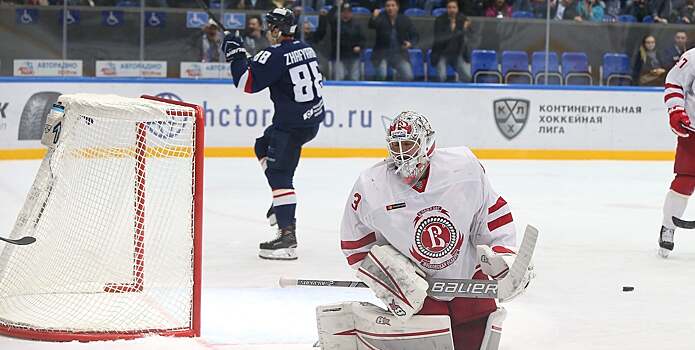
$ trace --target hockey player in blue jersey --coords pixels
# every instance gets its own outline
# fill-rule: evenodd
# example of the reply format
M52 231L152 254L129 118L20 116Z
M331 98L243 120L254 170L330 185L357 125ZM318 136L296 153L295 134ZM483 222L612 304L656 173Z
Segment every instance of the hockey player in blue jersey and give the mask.
M296 197L293 182L294 173L299 161L302 146L314 138L325 115L324 104L321 93L323 76L320 71L316 53L310 46L293 38L298 27L290 10L278 7L265 15L273 46L259 52L252 58L247 57L242 38L234 34L226 34L224 41L223 48L227 62L230 62L231 70L235 86L246 93L255 93L269 87L274 107L273 122L255 142L255 153L263 169L273 194L272 204L267 214L272 226L277 222L278 232L276 239L260 244L259 256L264 259L291 260L297 259L296 221L295 217Z

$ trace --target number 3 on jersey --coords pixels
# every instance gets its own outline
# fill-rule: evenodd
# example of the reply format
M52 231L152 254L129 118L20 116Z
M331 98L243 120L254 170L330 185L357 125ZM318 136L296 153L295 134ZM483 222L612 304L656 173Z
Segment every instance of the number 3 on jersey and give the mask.
M321 97L322 79L322 75L319 71L318 61L314 61L304 64L289 69L289 73L294 87L295 102L306 102L311 101L316 97Z

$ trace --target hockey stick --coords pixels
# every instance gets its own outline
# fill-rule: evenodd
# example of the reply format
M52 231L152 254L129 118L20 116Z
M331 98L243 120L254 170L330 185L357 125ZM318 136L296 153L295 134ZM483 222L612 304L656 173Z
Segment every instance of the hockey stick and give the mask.
M535 227L528 225L516 258L508 274L500 280L496 280L446 279L428 279L429 286L428 295L435 297L454 297L507 299L522 283L534 252L539 232ZM320 280L281 278L279 282L281 287L306 286L333 287L367 288L365 283L357 281Z
M681 126L685 129L692 132L695 132L695 127L691 125L688 125L681 123Z
M12 239L1 237L0 236L0 241L3 241L10 244L19 245L28 245L34 243L36 240L36 238L30 236L26 236L19 239Z
M695 229L695 221L689 221L683 220L674 216L673 215L672 220L676 227L682 228L685 229Z
M210 19L212 19L219 28L222 29L223 33L227 34L228 32L224 26L211 11L208 6L207 6L203 0L196 0L196 1L201 8L207 13Z

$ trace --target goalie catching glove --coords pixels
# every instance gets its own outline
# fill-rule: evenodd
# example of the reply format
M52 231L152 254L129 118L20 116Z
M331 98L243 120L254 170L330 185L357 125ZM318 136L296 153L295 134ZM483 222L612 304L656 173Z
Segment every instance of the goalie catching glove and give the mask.
M357 278L364 282L387 307L392 314L404 322L420 311L427 296L428 283L422 276L426 275L407 258L390 245L376 246L375 244L360 265L357 272Z
M508 248L501 246L496 246L478 245L476 248L479 261L482 271L493 279L498 280L505 277L517 256L515 252ZM522 280L518 285L517 289L507 298L500 298L498 302L506 302L513 299L525 291L531 279L535 277L533 270L533 265L531 262Z

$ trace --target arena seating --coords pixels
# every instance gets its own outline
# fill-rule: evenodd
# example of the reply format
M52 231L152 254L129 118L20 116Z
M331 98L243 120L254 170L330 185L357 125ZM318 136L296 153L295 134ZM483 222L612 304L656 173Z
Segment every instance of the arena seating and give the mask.
M546 84L545 66L546 56L544 51L542 51L532 53L531 69L535 84ZM563 82L563 78L560 72L559 63L557 53L553 52L549 52L548 57L548 65L547 84L554 85L561 85Z
M447 13L447 9L445 8L434 8L432 12L432 16L437 17L438 17L443 14Z
M527 53L524 51L504 51L502 54L502 60L501 64L502 68L502 75L506 84L533 84L533 78L529 71L529 62Z
M565 85L592 85L593 81L587 55L583 52L566 52L562 54L562 71Z
M473 82L478 83L502 83L502 76L498 69L497 54L495 50L473 50L471 60L471 71L473 78Z
M614 53L606 53L603 57L603 63L601 67L601 83L608 86L619 85L631 85L632 81L631 73L630 60L628 56L624 54Z

